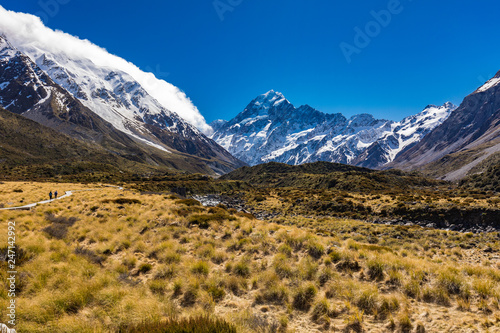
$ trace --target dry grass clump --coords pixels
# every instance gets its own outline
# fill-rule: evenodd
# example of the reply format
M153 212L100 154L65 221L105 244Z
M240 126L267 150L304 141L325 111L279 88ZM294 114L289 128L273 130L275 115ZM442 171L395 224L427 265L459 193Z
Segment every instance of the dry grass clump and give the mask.
M486 318L499 316L500 275L494 253L500 249L497 235L469 235L433 230L369 224L353 220L292 218L276 223L259 221L223 207L207 208L192 200L182 200L162 195L124 192L111 188L78 192L74 196L26 211L2 212L2 220L16 221L18 246L18 277L19 331L36 332L111 332L165 329L167 322L185 324L184 317L211 325L206 319L225 322L240 332L300 332L336 330L353 331L382 331L391 325L397 330L442 331L445 326L452 331L460 331L470 324L480 332ZM5 251L0 247L0 279L6 279ZM0 315L5 316L8 299L4 290L0 292ZM466 316L468 322L453 320ZM490 329L499 323L487 322ZM0 235L0 241L6 243L5 235ZM446 312L447 320L438 315ZM129 203L115 201L125 198ZM482 251L489 246L493 252ZM27 193L22 183L18 187ZM415 246L416 237L421 245Z
M207 316L199 316L201 317L183 318L179 319L173 318L165 320L156 320L144 321L143 323L134 325L126 325L121 328L119 332L136 333L144 332L157 333L236 333L237 331L235 326L220 319L214 319Z

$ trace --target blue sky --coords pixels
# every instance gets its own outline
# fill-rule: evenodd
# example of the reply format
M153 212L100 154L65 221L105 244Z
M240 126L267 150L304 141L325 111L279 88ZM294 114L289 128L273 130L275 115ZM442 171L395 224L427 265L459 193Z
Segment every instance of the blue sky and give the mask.
M341 112L348 116L365 112L381 118L397 120L420 111L428 104L441 104L449 100L457 104L500 69L500 50L498 20L500 5L496 0L462 1L400 0L344 1L320 0L311 1L287 0L176 0L113 1L77 0L48 0L10 1L0 0L5 9L42 15L46 25L89 40L170 82L185 91L208 121L219 118L230 119L240 112L256 96L271 89L281 91L295 105L308 104L324 112ZM352 45L349 64L340 46ZM356 27L369 37L356 41ZM376 22L373 12L391 15L381 15L383 25Z

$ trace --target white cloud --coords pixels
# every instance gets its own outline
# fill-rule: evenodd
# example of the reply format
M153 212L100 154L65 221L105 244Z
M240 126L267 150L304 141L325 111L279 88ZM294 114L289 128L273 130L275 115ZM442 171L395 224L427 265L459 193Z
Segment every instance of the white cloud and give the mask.
M212 130L191 100L177 87L163 80L156 78L154 74L145 72L133 64L115 55L111 54L104 49L90 42L60 31L51 29L45 26L39 18L33 15L8 11L0 5L0 34L5 34L14 46L24 45L28 44L54 53L64 53L73 59L88 59L97 65L115 68L128 73L153 97L165 107L174 112L206 134L210 134Z

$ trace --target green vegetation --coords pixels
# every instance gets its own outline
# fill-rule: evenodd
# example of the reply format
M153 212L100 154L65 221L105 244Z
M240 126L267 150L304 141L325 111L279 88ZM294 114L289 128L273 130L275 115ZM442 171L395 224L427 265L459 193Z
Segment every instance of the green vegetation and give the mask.
M364 168L325 162L318 162L295 166L273 162L252 167L243 167L221 177L224 180L235 180L246 181L253 185L266 188L280 188L325 189L332 189L348 191L376 191L391 190L395 188L402 189L407 189L415 187L425 187L441 185L445 183L427 178L417 173L405 173L397 170L383 171L377 171Z
M484 166L484 172L474 174L464 179L460 183L460 185L465 188L474 189L479 189L483 191L492 191L500 193L500 152L490 157L488 165Z

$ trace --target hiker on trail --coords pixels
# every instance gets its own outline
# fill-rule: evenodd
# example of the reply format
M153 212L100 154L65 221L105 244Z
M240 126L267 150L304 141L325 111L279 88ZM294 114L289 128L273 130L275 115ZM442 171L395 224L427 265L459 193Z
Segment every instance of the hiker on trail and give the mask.
M52 195L53 195L52 191L50 191L49 196L50 200L52 200Z
M54 194L55 194L55 199L57 199L58 194L57 189Z

